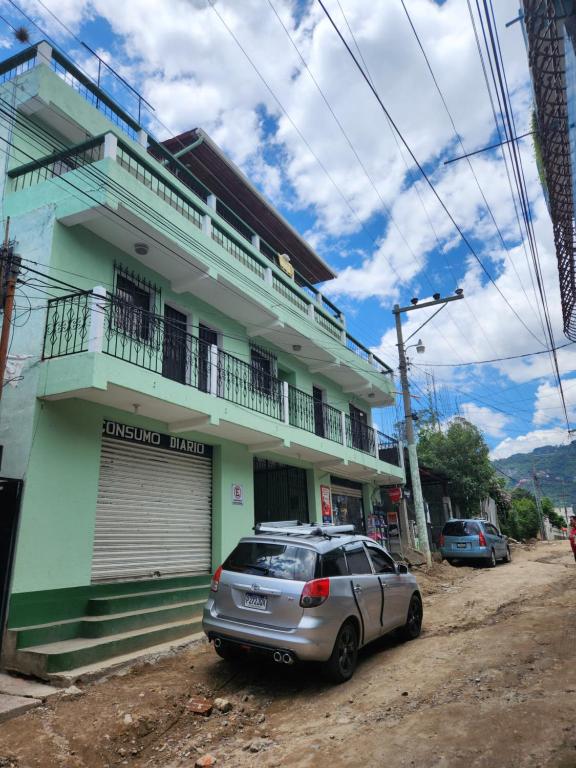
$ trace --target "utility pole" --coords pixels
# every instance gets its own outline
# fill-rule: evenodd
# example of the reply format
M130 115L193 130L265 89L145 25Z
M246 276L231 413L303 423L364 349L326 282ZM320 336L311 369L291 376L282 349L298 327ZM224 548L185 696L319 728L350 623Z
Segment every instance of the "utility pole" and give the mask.
M535 497L537 509L539 517L542 540L547 540L546 530L541 502L540 495L539 481L537 476L535 463L533 464L532 477Z
M410 340L415 335L450 302L464 298L463 289L458 289L454 296L441 298L440 294L434 294L433 300L419 304L417 298L411 299L411 305L406 307L394 306L393 313L395 317L399 363L405 419L406 436L413 496L421 550L429 567L432 562L428 534L428 530L420 478L417 451L415 438L407 369L406 350L402 332L401 314L407 312L432 306L441 305L406 341ZM424 351L423 344L419 341L417 347L420 351Z
M0 262L0 278L2 282L0 289L0 297L2 297L3 311L3 317L0 338L0 400L2 396L4 385L4 379L7 363L8 348L14 303L16 283L20 265L20 259L14 256L13 250L9 242L9 231L10 217L6 221L4 242L2 246Z

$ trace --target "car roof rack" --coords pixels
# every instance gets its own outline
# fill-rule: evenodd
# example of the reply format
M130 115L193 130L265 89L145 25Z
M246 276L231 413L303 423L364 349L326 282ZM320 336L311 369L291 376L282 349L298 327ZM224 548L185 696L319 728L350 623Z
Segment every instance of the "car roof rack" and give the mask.
M298 521L275 521L267 523L257 523L254 527L255 534L280 534L292 536L322 536L328 538L339 535L346 534L354 534L355 530L354 525L339 525L327 524L305 523Z

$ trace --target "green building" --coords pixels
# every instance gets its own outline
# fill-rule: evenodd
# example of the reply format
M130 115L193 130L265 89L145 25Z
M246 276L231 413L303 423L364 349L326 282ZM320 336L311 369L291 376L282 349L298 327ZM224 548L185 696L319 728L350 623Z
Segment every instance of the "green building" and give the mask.
M3 582L4 614L3 662L6 667L45 676L198 632L200 609L207 592L209 574L256 522L278 519L321 520L323 515L367 529L380 487L404 481L395 441L372 427L372 408L393 405L393 370L347 332L344 315L316 288L335 274L200 129L160 143L62 54L43 41L0 65L0 145L4 160L3 187L4 217L10 216L9 237L22 261L0 417Z

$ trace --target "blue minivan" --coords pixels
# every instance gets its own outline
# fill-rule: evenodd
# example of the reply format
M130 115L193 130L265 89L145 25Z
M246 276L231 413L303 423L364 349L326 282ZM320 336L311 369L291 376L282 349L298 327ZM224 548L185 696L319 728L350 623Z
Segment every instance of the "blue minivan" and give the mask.
M511 553L508 539L493 525L487 521L480 519L452 519L445 523L440 539L440 551L443 559L447 560L451 564L456 561L465 560L483 560L491 567L495 567L498 561L511 562Z

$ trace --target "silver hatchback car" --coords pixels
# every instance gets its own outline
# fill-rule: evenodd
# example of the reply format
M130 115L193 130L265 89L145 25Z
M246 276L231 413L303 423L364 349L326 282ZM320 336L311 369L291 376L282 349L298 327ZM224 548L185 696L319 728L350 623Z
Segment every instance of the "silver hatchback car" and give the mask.
M383 548L367 537L354 534L354 526L329 526L303 525L289 523L257 525L255 535L243 538L213 576L210 596L204 608L203 629L219 655L228 660L238 659L246 651L264 652L278 663L291 664L298 660L322 662L324 674L334 682L343 682L351 678L356 667L359 648L393 630L398 630L404 639L413 640L420 634L423 613L421 595L415 578L404 564L397 564Z

